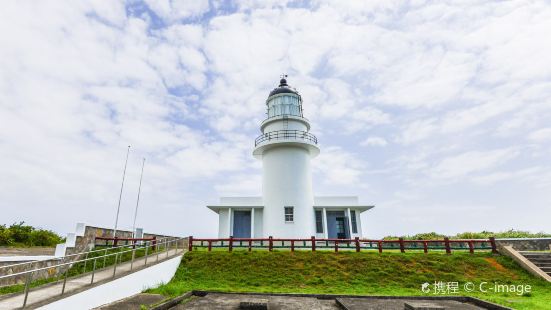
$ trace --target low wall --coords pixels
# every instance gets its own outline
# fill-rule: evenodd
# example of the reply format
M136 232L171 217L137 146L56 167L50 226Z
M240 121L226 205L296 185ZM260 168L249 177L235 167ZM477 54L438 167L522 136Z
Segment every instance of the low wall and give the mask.
M77 246L74 248L92 249L94 245L94 239L97 237L113 237L113 229L108 228L104 228L92 226L86 226L84 232L84 237L78 237L76 242ZM132 232L125 230L117 230L116 237L121 238L132 238ZM176 236L171 236L159 234L149 233L144 233L142 238L150 238L155 237L158 239L169 237L173 238ZM118 245L123 245L122 241ZM77 252L82 252L81 250ZM111 242L108 243L111 244Z
M511 238L507 239L496 239L496 244L499 246L505 246L510 245L514 249L518 251L541 251L550 250L551 242L551 238Z

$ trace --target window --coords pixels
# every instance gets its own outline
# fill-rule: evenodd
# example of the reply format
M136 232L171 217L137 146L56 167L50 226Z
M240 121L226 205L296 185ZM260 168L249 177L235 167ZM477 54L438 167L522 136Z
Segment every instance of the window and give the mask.
M316 233L323 233L323 222L322 211L320 210L315 210L316 229Z
M285 206L284 209L285 218L285 222L293 222L294 220L294 208L289 206Z
M358 233L356 217L356 213L355 210L350 210L351 218L352 229L352 233Z

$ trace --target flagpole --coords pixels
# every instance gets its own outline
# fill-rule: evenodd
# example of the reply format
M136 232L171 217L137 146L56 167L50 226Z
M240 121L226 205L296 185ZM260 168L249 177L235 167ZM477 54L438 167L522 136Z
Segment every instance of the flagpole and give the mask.
M123 191L125 176L127 165L128 160L129 152L131 146L129 144L127 151L126 159L124 167L122 180L120 193L118 203L116 215L115 224L113 234L113 238L117 237L116 236L117 229L118 223L119 214L120 210L121 200Z
M143 158L141 173L140 178L139 187L138 192L137 199L134 216L132 230L132 234L133 238L135 238L136 226L136 221L138 210L140 195L142 182L144 166L145 164L145 158Z

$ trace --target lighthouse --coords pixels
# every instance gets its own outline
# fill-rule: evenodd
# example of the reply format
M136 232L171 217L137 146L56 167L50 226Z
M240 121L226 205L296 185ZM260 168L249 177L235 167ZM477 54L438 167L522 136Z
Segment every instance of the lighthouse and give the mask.
M254 156L262 161L263 172L262 183L262 194L264 207L263 220L265 234L287 238L298 236L310 236L315 222L312 206L314 205L314 197L312 189L311 159L318 155L320 151L316 137L310 133L310 122L303 115L302 99L298 91L288 85L286 79L282 77L278 87L271 91L266 101L267 117L260 125L261 134L255 141Z
M314 235L318 238L345 239L362 236L361 213L374 207L370 205L359 205L357 196L314 196L312 185L312 175L311 160L321 153L316 136L310 132L311 128L310 121L303 115L303 98L296 89L288 85L286 76L282 76L277 87L270 92L265 102L266 110L266 118L260 123L260 134L254 141L253 156L262 162L262 197L220 197L220 203L206 206L219 215L218 232L219 237L224 238L231 236L238 238L256 238L272 236L276 238L308 238Z

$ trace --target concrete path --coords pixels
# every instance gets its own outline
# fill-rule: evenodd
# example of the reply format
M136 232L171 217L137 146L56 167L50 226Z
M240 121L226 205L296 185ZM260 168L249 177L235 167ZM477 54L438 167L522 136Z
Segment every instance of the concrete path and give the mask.
M63 280L32 289L31 289L28 295L26 308L34 308L37 306L60 299L63 284ZM145 256L135 259L132 270L130 261L117 265L115 277L113 277L114 266L110 266L103 269L96 270L94 277L94 284L107 282L113 279L130 273L145 268ZM63 297L85 290L92 287L91 283L92 277L92 273L87 273L82 275L67 279L65 290ZM17 309L22 307L24 300L24 294L19 294L5 298L0 297L0 309ZM168 251L168 258L166 251L158 254L154 254L147 256L147 266L154 265L157 261L157 256L159 262L163 261L174 256L183 254L185 251L181 249Z

